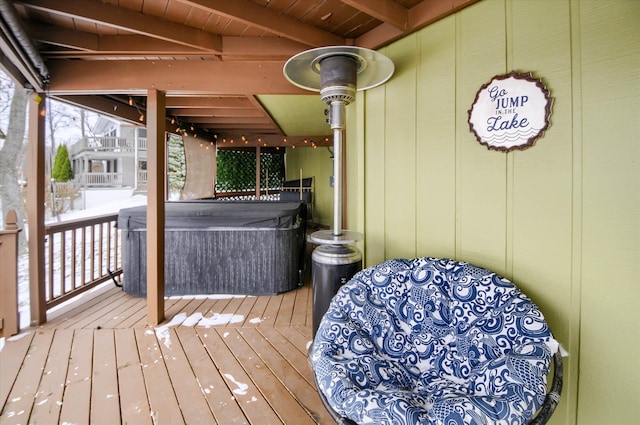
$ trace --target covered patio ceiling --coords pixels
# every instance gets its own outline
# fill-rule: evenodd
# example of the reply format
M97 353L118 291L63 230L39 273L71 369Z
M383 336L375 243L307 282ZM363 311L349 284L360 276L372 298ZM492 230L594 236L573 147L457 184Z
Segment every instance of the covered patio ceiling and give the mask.
M187 129L218 140L245 139L251 143L280 143L286 136L291 144L331 134L323 116L324 106L317 95L295 87L284 78L282 68L288 58L307 49L330 45L353 45L377 49L479 0L97 0L0 0L1 26L2 31L0 65L21 84L47 93L51 97L144 126L147 90L154 89L166 92L167 130Z

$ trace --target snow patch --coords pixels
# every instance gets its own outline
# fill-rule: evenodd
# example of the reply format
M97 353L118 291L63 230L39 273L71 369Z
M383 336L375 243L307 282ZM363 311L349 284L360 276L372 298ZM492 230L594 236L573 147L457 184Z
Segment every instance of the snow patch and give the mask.
M247 384L236 381L234 377L232 375L228 374L224 374L224 376L236 385L238 387L235 389L233 389L233 393L236 394L241 395L245 395L247 394L248 386Z
M240 323L244 321L244 315L228 314L224 314L214 313L211 317L203 318L199 321L198 326L207 327L227 324L230 323Z

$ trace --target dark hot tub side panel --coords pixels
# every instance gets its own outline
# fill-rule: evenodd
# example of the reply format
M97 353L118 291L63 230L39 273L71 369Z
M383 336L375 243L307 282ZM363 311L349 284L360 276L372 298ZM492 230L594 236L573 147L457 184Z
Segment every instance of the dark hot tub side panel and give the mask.
M265 295L279 293L294 289L300 285L304 266L304 247L305 241L304 204L292 203L299 208L285 208L285 212L273 210L273 204L267 207L266 217L257 217L260 210L265 203L255 202L246 203L245 207L250 209L250 219L240 219L250 226L245 228L232 226L238 221L228 219L226 205L231 203L210 202L211 211L201 203L196 206L197 216L190 219L188 209L183 205L174 209L171 204L167 204L165 238L165 295L230 294ZM134 296L146 296L146 230L142 225L145 220L142 216L147 211L145 207L141 210L122 210L119 219L119 225L124 231L124 272L123 289ZM233 213L238 214L238 205L234 201ZM173 220L172 216L177 213L181 215ZM219 221L215 215L224 216ZM172 227L179 222L180 228ZM258 223L256 228L250 223ZM221 222L224 226L215 226Z

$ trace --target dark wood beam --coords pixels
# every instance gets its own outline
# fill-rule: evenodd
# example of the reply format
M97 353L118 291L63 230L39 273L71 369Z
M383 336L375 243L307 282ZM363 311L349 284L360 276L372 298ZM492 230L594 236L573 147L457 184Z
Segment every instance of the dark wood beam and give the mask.
M200 30L128 9L114 6L99 0L20 0L16 2L28 8L55 15L60 15L108 26L131 32L204 50L222 53L222 41L220 36Z
M29 34L35 41L49 45L41 51L43 56L51 58L70 58L99 59L117 55L121 57L160 56L172 57L177 56L221 56L228 60L245 60L286 59L307 48L304 44L279 37L252 37L226 36L222 37L222 52L209 51L143 35L99 35L77 30L49 25L32 25L29 30Z
M404 7L400 4L392 0L341 0L342 2L371 16L381 21L391 25L401 30L405 30L409 27L408 16L409 16L408 9Z
M412 31L416 31L436 21L454 13L481 0L425 0L420 2L409 10L409 25L408 29Z
M409 11L407 28L403 30L391 24L385 22L381 24L355 40L355 45L375 49L382 47L409 34L475 3L481 0L425 0L412 7Z
M143 94L146 89L153 88L177 95L235 95L251 93L264 94L309 94L304 90L296 87L284 78L282 71L283 61L246 62L202 61L75 61L53 60L48 62L51 78L50 93L57 95L68 94L95 94L108 93Z
M182 3L213 13L224 16L235 21L243 23L306 45L314 47L345 44L345 39L326 31L314 27L261 6L255 3L245 0L178 0Z
M225 36L223 39L223 47L222 58L232 60L252 58L255 60L262 58L287 59L296 54L309 48L307 44L281 37L239 37Z

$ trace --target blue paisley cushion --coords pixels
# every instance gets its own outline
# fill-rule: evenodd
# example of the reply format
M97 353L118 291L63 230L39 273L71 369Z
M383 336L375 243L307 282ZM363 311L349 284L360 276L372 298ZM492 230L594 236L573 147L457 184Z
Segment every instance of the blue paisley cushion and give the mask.
M465 263L447 259L419 258L411 260L392 260L359 272L335 295L319 326L311 353L311 361L319 388L331 406L338 414L359 424L447 424L526 424L544 402L550 360L558 347L538 307L509 281L487 270Z

